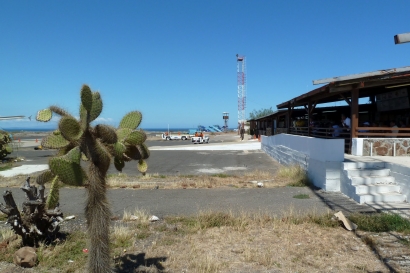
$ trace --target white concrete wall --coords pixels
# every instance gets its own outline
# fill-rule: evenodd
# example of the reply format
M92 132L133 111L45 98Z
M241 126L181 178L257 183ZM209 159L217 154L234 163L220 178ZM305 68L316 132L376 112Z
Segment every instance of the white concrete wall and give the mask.
M351 153L353 155L359 156L363 156L363 138L352 138L352 142Z
M262 136L261 141L262 150L272 157L280 163L285 165L298 164L307 171L308 176L315 186L319 187L327 191L340 191L340 182L341 164L344 160L344 139L325 139L285 134L271 136Z
M389 168L390 170L390 175L394 177L395 177L395 181L400 187L401 193L406 196L406 199L408 203L410 199L410 168L400 165L392 163L385 162L385 168Z

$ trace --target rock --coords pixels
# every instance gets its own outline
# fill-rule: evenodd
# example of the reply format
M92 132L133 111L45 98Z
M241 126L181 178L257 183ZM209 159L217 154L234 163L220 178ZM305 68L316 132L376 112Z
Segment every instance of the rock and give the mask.
M70 215L72 216L68 216L63 219L65 220L70 220L75 219L75 215Z
M262 182L258 182L257 185L257 187L262 188L264 186Z
M15 252L13 259L14 263L19 266L24 267L31 268L35 266L37 262L37 255L35 249L31 247L23 247L21 248Z
M158 217L154 215L152 215L149 219L150 222L154 222L160 220L159 217Z
M134 215L131 215L130 218L130 220L134 221L139 219L139 217Z

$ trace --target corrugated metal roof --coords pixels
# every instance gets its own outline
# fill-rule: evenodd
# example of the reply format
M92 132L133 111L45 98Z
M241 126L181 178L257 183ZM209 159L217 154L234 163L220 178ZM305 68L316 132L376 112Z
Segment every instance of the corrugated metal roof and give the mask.
M387 69L374 71L372 72L368 72L343 76L334 77L316 80L312 80L314 85L319 84L323 84L327 83L343 81L348 80L358 79L377 76L384 76L390 74L405 72L409 72L410 70L410 66L405 66L407 67L397 68Z

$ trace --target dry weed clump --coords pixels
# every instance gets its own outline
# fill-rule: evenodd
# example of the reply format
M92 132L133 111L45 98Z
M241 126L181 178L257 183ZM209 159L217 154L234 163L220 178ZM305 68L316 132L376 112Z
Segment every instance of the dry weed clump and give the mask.
M277 177L285 182L288 186L299 187L310 186L311 182L308 177L306 172L301 166L297 165L292 165L288 166L284 166L279 169L277 173Z

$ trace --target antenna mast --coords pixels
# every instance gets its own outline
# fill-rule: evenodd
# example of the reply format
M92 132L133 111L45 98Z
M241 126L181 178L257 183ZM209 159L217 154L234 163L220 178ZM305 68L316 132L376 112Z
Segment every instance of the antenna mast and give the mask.
M238 123L241 124L245 122L246 120L245 112L246 106L246 57L238 54L236 55L237 59L237 79L238 107Z

